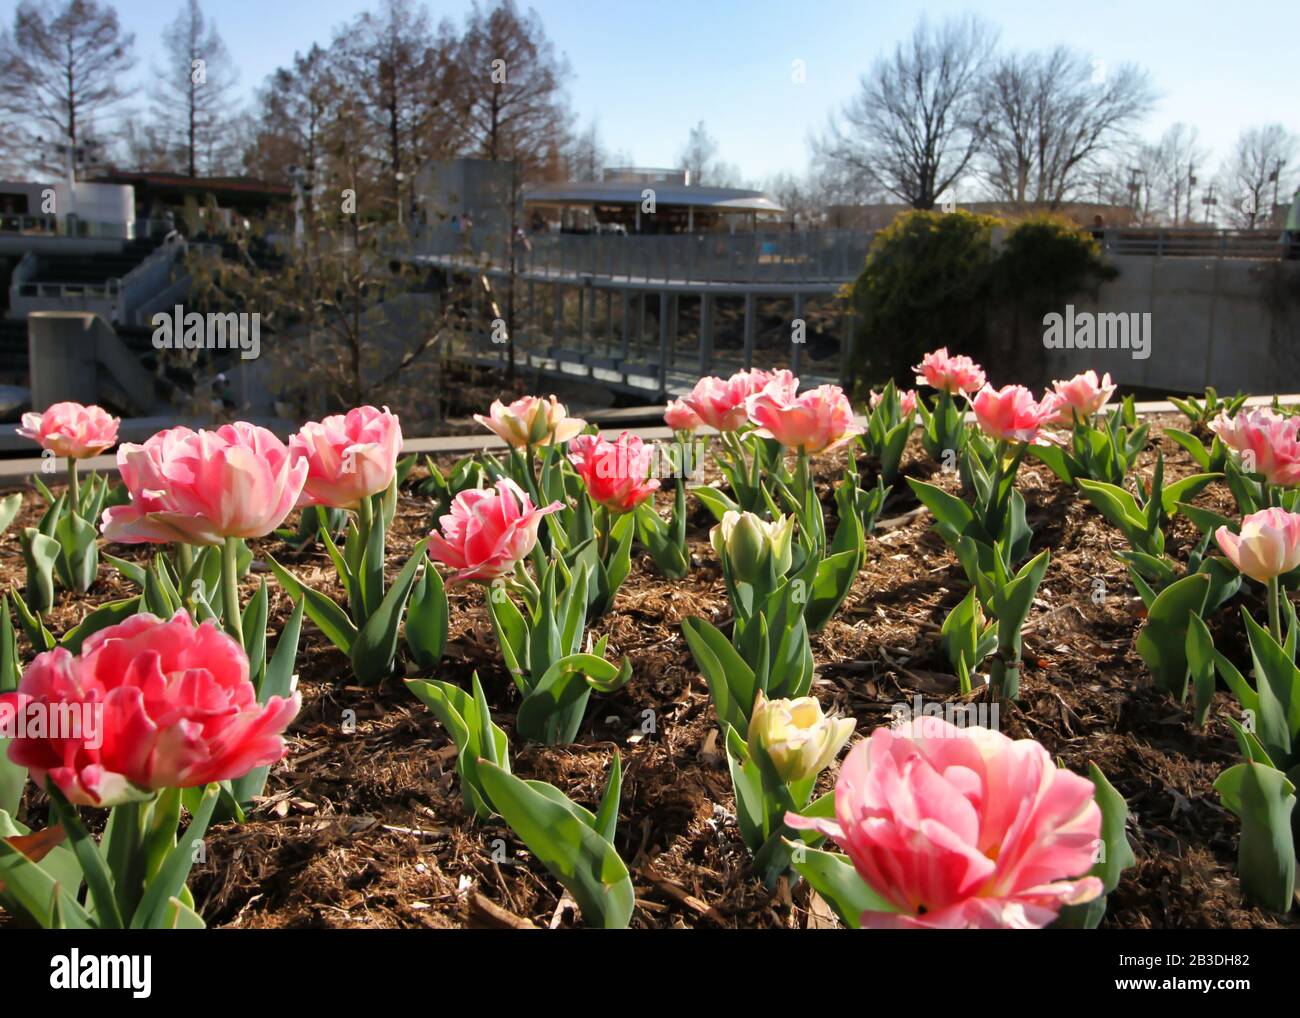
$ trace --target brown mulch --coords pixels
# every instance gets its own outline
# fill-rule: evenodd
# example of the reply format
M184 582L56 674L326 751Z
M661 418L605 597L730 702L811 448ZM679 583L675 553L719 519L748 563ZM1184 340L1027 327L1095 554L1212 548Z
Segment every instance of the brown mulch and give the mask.
M571 907L557 912L563 890L499 822L478 823L462 808L452 745L438 721L395 680L378 690L356 687L344 657L307 621L298 658L303 709L290 734L290 750L246 824L220 824L207 837L207 857L190 879L198 907L212 927L443 927L574 923ZM1127 799L1134 817L1129 832L1138 861L1111 896L1105 927L1296 927L1300 922L1262 912L1243 902L1234 870L1239 822L1221 806L1211 783L1239 755L1226 719L1240 710L1221 689L1202 731L1189 711L1155 690L1134 648L1143 608L1114 553L1126 546L1120 534L1032 459L1019 472L1037 550L1050 547L1053 559L1026 626L1022 701L1001 711L1000 726L1009 736L1038 738L1063 764L1081 772L1093 760ZM631 869L638 900L632 923L639 927L803 927L830 923L824 912L812 912L806 887L766 889L753 876L735 825L733 798L709 697L679 630L681 619L694 614L720 621L729 614L725 590L706 536L711 518L691 500L692 574L682 582L665 582L640 553L611 613L593 627L635 666L632 682L611 696L593 696L577 745L545 748L512 742L517 695L504 669L478 589L452 591L451 637L437 677L466 685L477 670L496 719L511 735L514 771L553 782L580 803L597 803L616 746L626 768L617 847ZM886 721L894 704L958 694L937 638L945 613L967 592L963 574L900 482L884 512L887 523L869 537L867 561L841 612L812 640L819 673L813 689L823 703L857 719L861 734ZM393 573L433 523L430 499L404 494L389 546ZM62 594L46 623L56 634L75 624L89 606L133 592L114 570L104 565L95 589L83 600ZM273 552L305 581L341 599L327 556L320 547L296 556L275 538L254 543L254 553ZM0 543L0 582L20 588L25 578L16 534L39 514L33 497ZM1247 662L1237 611L1221 609L1213 623L1218 648L1241 666ZM1149 472L1159 443L1171 477L1196 472L1187 455L1159 436L1139 464ZM904 462L904 472L955 488L957 478L937 472L915 443ZM1199 535L1181 518L1172 529L1171 554L1181 556ZM1227 489L1214 484L1197 501L1227 514L1235 511ZM272 640L292 607L272 582ZM834 456L818 468L827 490L845 464ZM40 793L30 793L27 808L39 826L46 812ZM1259 592L1248 584L1240 598L1259 612ZM142 549L117 547L112 552L140 560ZM247 598L260 572L244 581Z

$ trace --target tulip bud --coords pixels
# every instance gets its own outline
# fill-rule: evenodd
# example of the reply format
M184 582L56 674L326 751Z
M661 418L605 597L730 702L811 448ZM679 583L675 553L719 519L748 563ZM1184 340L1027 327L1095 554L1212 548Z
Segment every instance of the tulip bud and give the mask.
M819 701L812 697L768 701L760 690L754 705L749 728L748 743L751 753L761 750L770 761L777 776L788 784L815 777L832 762L852 734L856 722L851 718L838 719L824 715Z
M790 567L792 555L791 544L793 517L782 516L776 521L770 523L749 512L727 511L721 522L711 530L711 542L720 559L725 559L736 579L753 585L766 575L770 562L777 576L783 575Z

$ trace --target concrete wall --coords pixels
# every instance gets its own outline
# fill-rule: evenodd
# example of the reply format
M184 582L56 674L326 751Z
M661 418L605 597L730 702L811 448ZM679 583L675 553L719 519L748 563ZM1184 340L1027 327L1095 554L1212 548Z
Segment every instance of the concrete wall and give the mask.
M125 240L109 238L67 237L62 235L0 234L0 256L21 256L29 251L38 256L46 255L51 256L67 255L72 256L106 254L113 255L121 253L125 246Z
M1043 350L1047 377L1062 378L1089 368L1110 372L1118 383L1174 392L1198 392L1211 384L1223 392L1279 393L1300 390L1300 261L1117 256L1110 259L1119 271L1119 277L1101 285L1096 295L1081 295L1073 300L1075 312L1150 313L1151 351L1147 360L1135 359L1130 350Z

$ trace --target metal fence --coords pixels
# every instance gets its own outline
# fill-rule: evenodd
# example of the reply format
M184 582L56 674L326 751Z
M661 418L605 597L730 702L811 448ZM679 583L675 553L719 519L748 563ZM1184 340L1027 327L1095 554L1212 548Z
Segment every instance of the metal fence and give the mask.
M851 230L782 231L728 234L636 235L531 234L515 243L519 271L546 277L594 276L663 283L715 282L784 284L846 282L860 273L875 232ZM1106 228L1095 232L1104 250L1111 254L1165 257L1280 259L1297 256L1300 239L1277 230L1238 230L1192 227L1188 228ZM484 228L454 229L446 224L418 229L412 237L412 250L418 254L505 266L509 257L507 237Z
M1275 259L1287 257L1294 242L1278 230L1226 230L1192 227L1172 229L1158 228L1106 229L1100 238L1104 250L1111 254L1161 257L1240 258Z
M859 274L874 234L865 231L834 230L801 232L779 231L727 234L643 235L593 235L533 233L515 243L518 271L548 278L595 276L664 283L718 282L783 284L845 282ZM456 230L443 226L422 230L412 239L415 253L442 258L461 258L503 267L509 262L508 239L485 229Z

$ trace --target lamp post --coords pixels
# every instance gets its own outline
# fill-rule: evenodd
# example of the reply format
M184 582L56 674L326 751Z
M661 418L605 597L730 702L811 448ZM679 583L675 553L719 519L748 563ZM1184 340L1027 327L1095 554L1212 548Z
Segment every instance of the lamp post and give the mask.
M1281 173L1282 168L1285 164L1286 160L1280 158L1276 158L1274 168L1268 177L1268 181L1274 183L1273 209L1276 209L1278 202Z
M1143 170L1139 167L1129 167L1130 178L1128 188L1135 217L1143 222L1145 218L1140 212L1140 196L1142 185Z

